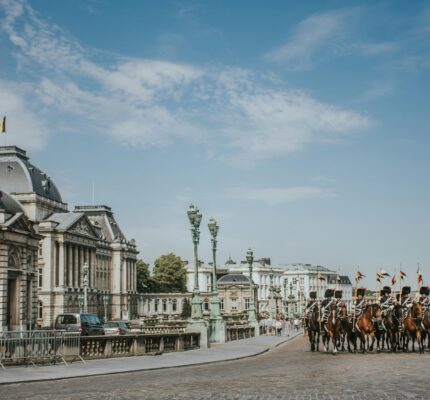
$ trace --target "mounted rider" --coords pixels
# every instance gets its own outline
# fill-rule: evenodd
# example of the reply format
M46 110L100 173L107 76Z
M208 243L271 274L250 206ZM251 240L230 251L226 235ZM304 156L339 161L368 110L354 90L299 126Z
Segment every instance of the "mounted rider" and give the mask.
M411 287L409 286L403 286L401 292L401 297L400 302L402 310L403 320L405 319L410 309L412 308L413 304L413 300L411 296L410 295L411 291Z
M336 302L333 298L334 294L334 290L332 289L326 289L324 297L325 297L321 304L322 320L324 324L327 322L328 317L330 313L330 307L332 304L336 304Z
M391 287L389 286L384 286L380 293L381 296L379 300L380 305L382 312L383 315L385 315L389 309L393 307L394 301L393 297L391 295Z
M364 297L366 292L366 288L358 288L357 291L357 298L354 305L354 312L355 318L359 318L362 314L367 304L365 299Z
M423 313L429 309L430 309L430 300L429 296L430 292L430 288L426 286L422 286L420 289L420 292L419 301L421 304L423 308Z
M309 293L309 298L308 302L306 306L305 313L305 318L309 320L313 311L313 310L317 303L316 298L317 300L317 293L313 291Z

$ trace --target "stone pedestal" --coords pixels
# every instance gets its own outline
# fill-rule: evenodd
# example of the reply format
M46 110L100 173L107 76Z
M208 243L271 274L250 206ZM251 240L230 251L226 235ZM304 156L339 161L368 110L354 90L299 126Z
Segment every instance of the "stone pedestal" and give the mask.
M185 333L200 333L200 348L203 349L207 349L209 346L209 331L207 323L202 319L200 320L196 320L190 319L186 328Z
M225 330L225 325L222 317L217 317L213 318L210 318L209 323L209 330L210 334L209 341L211 343L225 343L226 340L225 335L226 335Z
M255 337L260 336L260 332L259 325L258 321L254 320L256 321L249 321L249 326L253 328L254 328L254 333Z

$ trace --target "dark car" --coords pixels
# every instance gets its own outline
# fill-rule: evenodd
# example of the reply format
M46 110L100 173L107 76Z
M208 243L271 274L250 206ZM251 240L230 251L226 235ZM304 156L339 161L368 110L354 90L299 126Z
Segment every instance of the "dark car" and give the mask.
M64 314L59 314L56 318L54 329L59 330L65 330L71 332L80 332L84 336L103 335L105 334L103 326L98 316L94 314L72 313L66 313Z

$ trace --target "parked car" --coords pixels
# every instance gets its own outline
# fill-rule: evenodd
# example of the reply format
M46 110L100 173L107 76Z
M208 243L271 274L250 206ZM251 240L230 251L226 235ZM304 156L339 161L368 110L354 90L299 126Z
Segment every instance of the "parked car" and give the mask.
M54 326L54 329L59 330L64 330L72 332L81 332L82 336L104 335L105 333L101 322L98 316L94 314L72 313L67 313L63 314L59 314L56 318Z
M122 335L126 334L129 330L129 328L125 322L123 321L109 321L104 324L104 331L106 335Z

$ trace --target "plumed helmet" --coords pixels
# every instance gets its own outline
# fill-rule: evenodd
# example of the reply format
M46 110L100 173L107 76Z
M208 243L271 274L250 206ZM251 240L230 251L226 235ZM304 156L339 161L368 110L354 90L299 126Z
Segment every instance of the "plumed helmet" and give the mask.
M390 286L384 286L383 289L386 294L391 294L392 291Z
M409 286L406 286L402 287L401 295L404 296L409 295L411 292L411 287Z
M309 297L312 299L316 299L317 297L317 293L314 291L309 293Z
M357 296L363 296L364 298L366 291L366 289L364 288L358 288L357 291Z
M336 290L334 294L334 297L337 299L342 299L342 290Z
M387 292L383 289L381 290L380 291L380 296L384 296L386 293Z
M334 293L334 290L332 289L326 289L325 293L325 297L328 298L329 298L333 297Z
M430 288L426 286L422 286L420 289L420 294L423 294L428 296L430 292Z

